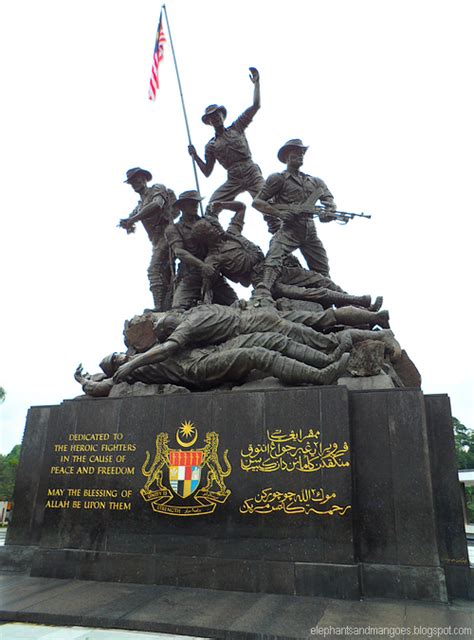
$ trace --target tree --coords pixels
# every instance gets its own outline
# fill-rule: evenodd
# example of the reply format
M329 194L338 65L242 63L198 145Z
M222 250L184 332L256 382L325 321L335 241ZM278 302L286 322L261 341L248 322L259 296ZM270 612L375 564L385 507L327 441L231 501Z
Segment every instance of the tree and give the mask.
M461 423L458 419L453 417L453 427L454 431L456 455L459 469L474 469L474 431ZM464 485L464 491L466 502L467 516L468 522L474 522L474 486L468 486Z
M474 431L461 423L457 418L453 417L453 425L455 441L456 455L459 469L474 469Z
M5 456L0 454L0 501L4 501L12 499L20 453L21 445L16 445L11 451L10 453Z
M0 404L4 402L6 396L6 392L4 388L0 386Z

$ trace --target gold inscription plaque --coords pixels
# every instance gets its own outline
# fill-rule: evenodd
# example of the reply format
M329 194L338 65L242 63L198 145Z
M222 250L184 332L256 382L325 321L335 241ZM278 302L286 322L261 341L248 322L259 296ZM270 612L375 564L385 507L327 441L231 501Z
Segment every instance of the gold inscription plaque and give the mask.
M256 513L265 515L276 512L282 512L288 515L307 515L311 514L331 516L335 514L342 516L352 507L349 505L341 506L334 503L333 501L336 497L336 493L326 494L322 488L317 490L312 488L306 489L302 489L298 492L290 491L278 491L271 488L265 488L253 498L245 499L243 504L240 508L240 513L245 514L249 514Z
M306 431L301 429L284 432L280 429L268 430L266 442L247 445L247 450L241 450L240 466L243 471L260 473L287 472L315 473L323 469L343 469L350 466L348 442L344 442L340 445L335 442L323 446L320 430L310 428ZM282 513L288 515L304 515L331 516L336 514L342 516L351 508L351 504L341 505L335 503L336 492L326 493L323 488L303 488L299 491L279 490L267 487L251 498L245 499L239 510L241 514L254 514L267 515L273 513Z
M134 465L129 464L129 454L135 452L137 448L136 443L124 441L124 433L90 432L86 433L67 433L63 441L52 444L53 460L48 473L55 481L60 477L67 477L69 486L64 488L52 486L47 489L47 494L44 504L44 509L104 510L123 511L132 511L132 490L127 488L109 488L99 487L102 480L105 476L124 477L134 476L136 470ZM99 486L92 488L77 488L73 486L77 477L90 476Z
M349 445L345 441L341 446L334 442L325 447L320 440L320 431L311 429L306 434L301 430L292 430L285 434L279 429L267 432L267 442L248 445L247 451L241 451L241 467L244 471L261 472L287 471L312 472L324 469L350 467L350 462L347 458L349 451Z

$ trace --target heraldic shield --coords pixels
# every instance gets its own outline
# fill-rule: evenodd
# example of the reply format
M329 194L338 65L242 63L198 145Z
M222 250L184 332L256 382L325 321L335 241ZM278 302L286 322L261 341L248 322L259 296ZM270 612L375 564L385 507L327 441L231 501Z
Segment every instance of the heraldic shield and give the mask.
M172 490L177 494L183 498L187 498L198 488L201 478L201 472L203 457L203 451L193 451L171 450L169 453L169 477Z
M197 442L198 433L192 422L185 421L176 432L176 441L184 449L170 449L169 444L169 436L164 431L156 435L156 451L152 463L150 454L147 450L145 462L142 467L142 472L146 479L145 485L140 491L142 498L151 505L154 512L174 516L195 516L213 513L217 505L225 503L231 491L225 486L225 479L233 471L227 456L228 450L223 453L224 466L220 463L218 454L219 434L215 432L207 432L204 441L204 447L189 449Z

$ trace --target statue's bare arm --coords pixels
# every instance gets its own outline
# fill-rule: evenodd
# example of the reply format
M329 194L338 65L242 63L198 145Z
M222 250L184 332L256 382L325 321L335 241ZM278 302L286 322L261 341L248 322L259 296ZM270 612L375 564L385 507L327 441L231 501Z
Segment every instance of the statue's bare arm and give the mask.
M127 377L136 369L146 365L158 363L172 356L180 350L178 344L173 341L167 341L162 344L157 345L151 348L144 353L135 355L127 362L119 367L114 375L113 380L116 383L126 381Z

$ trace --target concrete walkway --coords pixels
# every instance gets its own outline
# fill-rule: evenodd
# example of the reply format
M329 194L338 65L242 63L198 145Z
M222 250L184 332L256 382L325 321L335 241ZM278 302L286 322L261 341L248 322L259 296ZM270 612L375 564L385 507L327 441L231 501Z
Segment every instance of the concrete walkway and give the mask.
M413 639L453 635L463 638L472 638L474 625L474 606L472 602L459 601L449 605L406 601L345 601L320 598L219 591L151 585L126 584L40 578L33 578L23 574L2 572L0 576L0 620L4 622L25 622L60 626L119 629L167 633L169 634L241 640L254 639L262 640L348 637Z
M106 629L95 629L84 627L58 627L39 625L35 625L20 623L0 623L0 636L1 640L207 640L188 636L181 636L143 632Z

